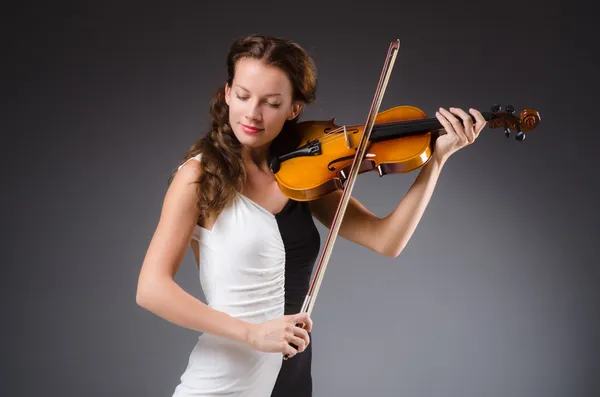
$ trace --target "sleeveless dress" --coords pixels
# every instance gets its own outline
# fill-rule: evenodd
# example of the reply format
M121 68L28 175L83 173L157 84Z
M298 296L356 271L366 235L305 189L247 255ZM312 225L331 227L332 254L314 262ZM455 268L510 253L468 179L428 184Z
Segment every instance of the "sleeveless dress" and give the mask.
M288 314L298 313L308 290L312 270L320 248L320 237L315 225L307 202L300 202L289 199L282 211L275 215L239 192L234 202L220 213L212 229L208 230L196 224L192 237L199 242L199 278L208 306L250 323L260 323ZM203 332L189 355L187 366L174 390L173 397L205 396L222 396L249 397L310 396L312 392L311 366L312 344L303 352L288 360L283 361L281 353L259 352L237 342ZM200 160L200 154L187 160Z

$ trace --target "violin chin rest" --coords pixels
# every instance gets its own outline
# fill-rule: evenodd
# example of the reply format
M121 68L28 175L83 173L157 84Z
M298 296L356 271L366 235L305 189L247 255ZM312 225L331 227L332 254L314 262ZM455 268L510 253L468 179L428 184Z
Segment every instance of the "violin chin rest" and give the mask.
M269 166L274 175L275 174L280 170L280 166L281 164L279 159L278 156L274 155L271 155L269 158Z

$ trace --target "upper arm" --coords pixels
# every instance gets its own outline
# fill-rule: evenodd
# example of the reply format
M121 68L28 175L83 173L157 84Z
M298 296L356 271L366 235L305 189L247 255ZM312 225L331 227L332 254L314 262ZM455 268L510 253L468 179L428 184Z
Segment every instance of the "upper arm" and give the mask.
M339 229L338 235L349 240L372 250L376 252L380 252L378 229L381 219L372 213L357 200L351 196ZM336 212L343 193L341 190L337 190L325 196L310 202L311 211L314 217L327 228L331 227Z
M156 277L174 277L181 263L190 244L192 232L200 214L197 205L197 183L200 173L200 164L196 161L190 161L177 171L170 185L164 198L159 221L146 253L141 270L138 285L147 279L152 279Z

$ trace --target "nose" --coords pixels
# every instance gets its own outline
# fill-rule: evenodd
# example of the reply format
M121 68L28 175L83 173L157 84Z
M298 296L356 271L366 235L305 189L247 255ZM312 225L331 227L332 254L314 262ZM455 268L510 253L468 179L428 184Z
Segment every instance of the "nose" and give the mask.
M248 109L246 113L246 117L248 120L255 121L261 121L262 117L260 106L258 102L254 102L250 104Z

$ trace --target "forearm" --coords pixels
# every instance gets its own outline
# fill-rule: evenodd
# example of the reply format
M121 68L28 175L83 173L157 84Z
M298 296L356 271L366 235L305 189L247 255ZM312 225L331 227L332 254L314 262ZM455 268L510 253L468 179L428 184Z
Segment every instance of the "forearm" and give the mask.
M140 284L136 298L138 305L166 320L177 325L190 329L231 339L243 343L248 344L248 335L251 324L235 318L223 312L213 309L184 290L172 279L166 277L162 279L146 280Z
M394 211L380 221L379 230L377 234L380 238L382 242L381 252L383 255L397 257L404 248L412 236L431 198L445 160L432 156L429 162L423 166L413 184Z

